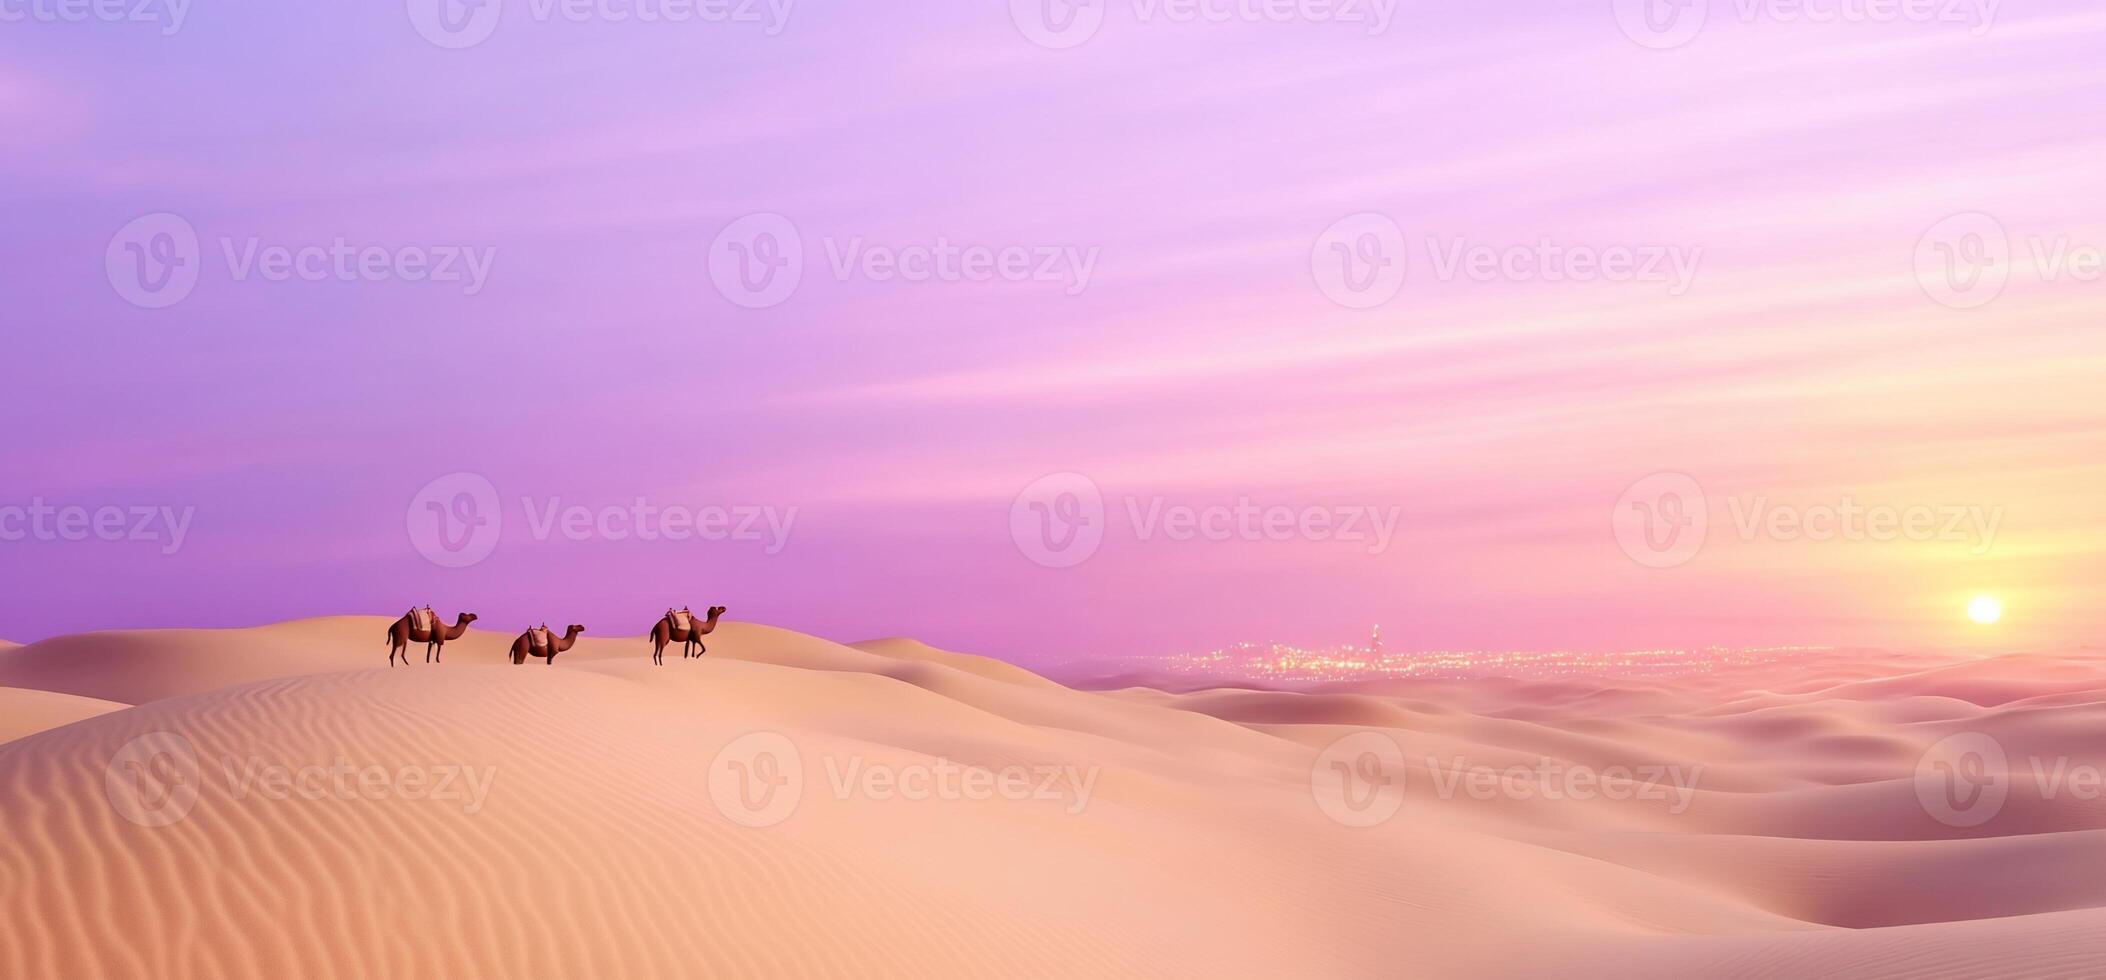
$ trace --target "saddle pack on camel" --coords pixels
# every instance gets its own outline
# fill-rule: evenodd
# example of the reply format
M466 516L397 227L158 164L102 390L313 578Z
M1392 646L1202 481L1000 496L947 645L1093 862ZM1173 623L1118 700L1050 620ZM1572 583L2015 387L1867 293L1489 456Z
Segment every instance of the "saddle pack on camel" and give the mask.
M686 632L692 629L692 615L690 610L686 608L676 610L669 610L667 615L675 632Z
M435 622L435 615L429 606L420 607L413 607L410 611L410 623L412 631L416 633L428 633L433 629Z
M533 627L528 630L529 646L536 656L545 655L551 646L551 632L548 627L544 626Z

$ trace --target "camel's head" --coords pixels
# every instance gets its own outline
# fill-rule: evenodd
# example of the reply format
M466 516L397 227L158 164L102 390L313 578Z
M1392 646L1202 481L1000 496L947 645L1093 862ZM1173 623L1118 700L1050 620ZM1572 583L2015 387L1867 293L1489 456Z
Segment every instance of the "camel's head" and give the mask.
M720 606L713 606L709 608L709 614L710 618L716 618L722 616L728 611L728 607Z
M570 624L568 627L568 633L572 635L581 634L586 628L580 624Z
M476 621L478 618L476 614L463 612L459 617L459 622L464 625Z

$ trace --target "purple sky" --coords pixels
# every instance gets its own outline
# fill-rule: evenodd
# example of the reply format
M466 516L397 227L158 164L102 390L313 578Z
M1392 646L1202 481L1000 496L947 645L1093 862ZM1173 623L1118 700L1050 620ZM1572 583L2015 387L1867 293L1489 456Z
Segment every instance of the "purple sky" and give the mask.
M1957 6L1969 22L1808 21L1789 6L1720 1L1652 36L1620 1L1393 8L1385 28L1309 15L1191 22L1151 0L1104 1L1050 48L1037 2L918 5L795 2L780 23L724 23L611 17L626 1L545 15L534 0L503 0L488 38L451 50L420 35L437 3L184 5L181 24L66 22L50 0L0 0L0 81L0 402L9 420L0 483L0 635L16 641L103 627L249 624L316 614L474 609L493 630L544 620L633 635L669 604L728 604L734 616L850 639L893 634L1025 660L1206 646L1239 639L1345 642L1380 621L1392 647L1619 647L1678 644L2074 645L2098 639L2106 568L2106 281L2091 264L2106 245L2106 13L2076 0ZM1701 550L1636 553L1620 528L1662 474L1686 474L1702 494ZM166 212L195 232L194 288L163 309L135 305L161 225L132 222ZM750 533L723 540L643 540L598 513L646 507L756 517ZM163 508L189 516L180 549L157 516L158 539L35 525L35 502L58 508ZM486 479L502 518L486 556L446 550L437 516ZM794 227L803 272L788 295L741 293L739 258ZM401 281L396 263L459 247L489 259L487 282ZM264 255L342 241L375 260L273 278ZM968 251L911 282L885 270L942 241ZM1367 286L1339 257L1372 245L1405 278ZM1985 630L1960 612L1979 593L2006 603L2005 622ZM584 507L595 527L541 527L550 508Z

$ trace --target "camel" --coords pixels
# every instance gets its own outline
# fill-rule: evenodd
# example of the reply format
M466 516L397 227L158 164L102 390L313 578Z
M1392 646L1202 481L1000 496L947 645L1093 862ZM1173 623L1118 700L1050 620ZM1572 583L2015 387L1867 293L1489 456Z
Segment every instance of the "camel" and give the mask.
M404 665L408 665L407 647L410 642L426 642L427 663L442 662L443 644L451 640L458 639L478 617L472 613L459 614L456 625L450 627L440 624L428 605L420 609L414 608L390 626L388 635L390 646L390 666L395 666L395 658L399 654Z
M699 638L714 631L720 617L728 610L726 606L709 607L707 621L698 623L694 622L691 611L684 607L679 610L669 610L653 627L651 638L654 647L653 664L662 665L662 652L670 642L683 643L683 657L700 657L707 651Z
M529 656L545 657L547 665L552 665L556 655L572 648L585 627L578 624L569 625L566 632L562 637L552 636L546 624L540 627L530 629L516 638L511 648L512 664L524 664Z

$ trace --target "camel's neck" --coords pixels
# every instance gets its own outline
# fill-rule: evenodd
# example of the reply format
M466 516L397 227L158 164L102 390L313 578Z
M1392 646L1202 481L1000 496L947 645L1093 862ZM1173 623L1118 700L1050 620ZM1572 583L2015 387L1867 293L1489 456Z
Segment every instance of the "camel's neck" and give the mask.
M706 620L701 627L705 632L712 631L717 624L721 614L713 613Z
M465 631L468 627L468 623L465 617L458 619L456 624L450 627L441 627L446 632L448 640L459 638Z
M560 640L555 641L559 650L566 651L572 647L582 630L573 629L567 630L565 635Z

